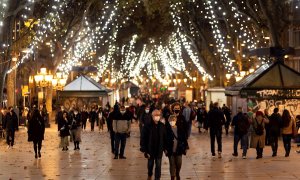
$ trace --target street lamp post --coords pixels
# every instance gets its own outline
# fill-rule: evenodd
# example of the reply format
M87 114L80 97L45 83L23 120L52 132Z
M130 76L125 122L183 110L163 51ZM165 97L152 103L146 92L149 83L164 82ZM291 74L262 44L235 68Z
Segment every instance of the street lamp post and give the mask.
M47 68L42 65L39 72L37 72L37 74L32 77L32 76L29 77L29 81L34 81L37 87L41 89L42 93L42 103L38 103L40 104L44 104L45 102L46 91L46 87L51 87L52 83L53 76L50 71L47 71ZM49 119L49 115L47 111L47 116L46 113L43 113L44 118L45 122L45 127L50 127ZM44 109L43 110L44 112Z

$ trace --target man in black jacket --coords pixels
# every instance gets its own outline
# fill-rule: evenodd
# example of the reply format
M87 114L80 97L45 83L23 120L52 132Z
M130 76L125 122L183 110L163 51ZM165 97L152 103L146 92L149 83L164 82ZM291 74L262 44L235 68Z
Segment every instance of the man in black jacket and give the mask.
M273 152L272 157L273 157L277 156L278 142L278 138L280 134L280 129L282 121L281 115L278 113L279 109L277 108L276 107L273 111L273 113L269 118L269 132L270 142L272 149Z
M153 170L154 164L155 162L155 180L156 180L160 179L161 173L161 164L163 152L164 151L166 150L166 132L164 124L160 122L161 116L161 112L158 110L154 110L152 113L152 119L150 124L146 124L143 126L141 139L140 143L141 147L140 151L144 152L144 156L148 159L148 179L150 179L153 174Z
M216 101L213 105L212 109L208 112L208 128L210 128L211 149L212 156L214 157L215 155L215 139L217 139L218 149L218 158L221 158L222 148L222 126L223 126L225 122L225 118L223 113L219 108L219 106L217 102Z
M14 142L15 131L18 130L18 119L16 114L13 110L13 107L9 107L9 111L5 116L3 123L3 129L7 130L6 131L6 140L8 145L8 149L13 148Z

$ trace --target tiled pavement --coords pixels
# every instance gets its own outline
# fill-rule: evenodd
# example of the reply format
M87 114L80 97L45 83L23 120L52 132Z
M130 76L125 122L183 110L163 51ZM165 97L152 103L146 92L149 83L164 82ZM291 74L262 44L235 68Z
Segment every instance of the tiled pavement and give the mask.
M74 152L72 143L68 152L63 152L58 148L59 140L56 124L50 128L46 129L45 139L42 150L42 159L36 160L32 149L32 144L27 142L27 136L25 128L16 133L16 144L14 149L7 150L4 140L0 140L0 180L13 179L61 179L65 180L70 179L129 180L141 180L147 178L146 160L141 152L139 152L139 138L137 124L133 129L132 135L127 141L125 152L126 160L114 160L110 150L109 139L109 135L106 131L101 133L97 131L93 132L88 131L83 132L82 139L81 150ZM189 141L190 149L187 155L183 159L183 165L181 173L182 179L268 179L300 179L300 154L295 153L296 147L293 147L290 157L285 158L281 141L277 158L271 158L271 148L267 146L264 150L264 159L255 160L255 150L251 148L248 152L248 159L243 159L240 157L234 158L231 156L232 152L233 138L231 135L227 136L223 136L223 159L213 159L210 155L210 149L209 138L206 133L199 134L195 128ZM162 179L170 179L168 168L168 159L164 156L162 166Z

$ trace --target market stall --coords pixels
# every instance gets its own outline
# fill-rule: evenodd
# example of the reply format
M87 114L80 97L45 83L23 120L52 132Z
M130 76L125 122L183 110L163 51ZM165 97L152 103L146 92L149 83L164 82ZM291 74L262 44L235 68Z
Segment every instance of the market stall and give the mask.
M270 115L272 113L274 108L278 107L281 113L285 109L289 110L293 116L300 114L300 73L294 70L287 66L281 61L275 61L273 64L269 65L266 64L262 66L253 73L247 76L243 79L232 86L226 88L225 94L231 99L230 101L232 104L232 110L235 115L237 107L241 106L245 112L250 108L254 111L258 110L263 111L267 109Z

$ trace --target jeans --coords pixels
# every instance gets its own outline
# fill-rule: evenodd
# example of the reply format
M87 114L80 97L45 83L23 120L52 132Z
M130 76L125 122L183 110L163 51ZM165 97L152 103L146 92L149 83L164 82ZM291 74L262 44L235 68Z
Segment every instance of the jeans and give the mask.
M291 148L291 140L293 135L291 134L284 134L282 135L283 141L283 142L286 154L289 155Z
M180 176L180 172L182 164L182 155L171 155L173 156L169 156L169 161L170 171L170 175L174 177L175 176L179 177Z
M35 154L37 154L37 152L40 152L42 145L42 140L38 140L40 141L33 141L33 145Z
M276 136L272 135L270 135L269 140L270 146L271 144L272 150L274 155L277 155L278 143L278 136L274 135Z
M110 134L111 144L111 150L114 154L115 150L115 132L112 130L110 130Z
M91 131L95 131L94 130L95 121L91 121Z
M260 148L259 143L258 141L256 148L257 154L257 156L261 156L262 158L263 152L263 148Z
M6 130L6 141L9 146L13 146L14 144L15 131L13 130Z
M122 157L124 156L124 152L126 143L127 134L125 133L115 133L115 156L121 155L119 156ZM120 154L119 151L119 147L121 141Z
M243 156L246 156L248 147L248 134L243 135L239 135L235 134L234 137L234 154L238 154L238 144L241 139L241 144L243 151Z
M218 129L210 128L210 132L211 146L211 152L214 156L215 154L215 139L217 139L218 151L218 152L222 152L222 129Z
M190 137L192 128L192 123L190 122L188 122L188 139Z
M153 170L154 164L155 162L155 180L159 180L161 176L161 163L162 159L160 158L154 158L150 157L148 160L148 175L150 178L153 174Z
M82 129L86 129L86 126L87 120L82 120Z

